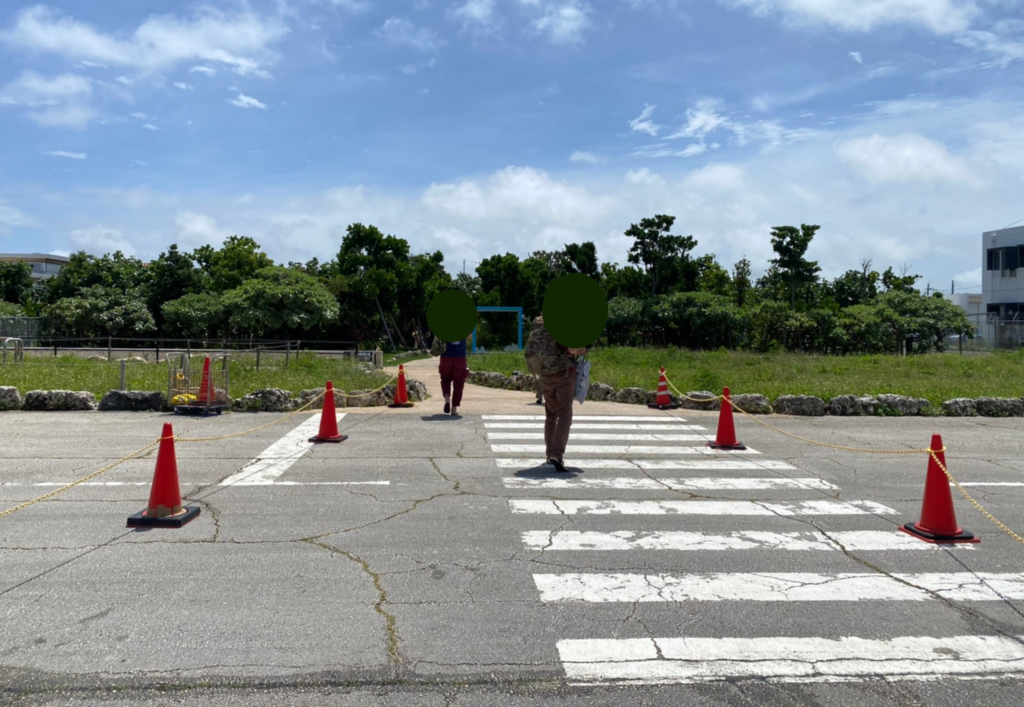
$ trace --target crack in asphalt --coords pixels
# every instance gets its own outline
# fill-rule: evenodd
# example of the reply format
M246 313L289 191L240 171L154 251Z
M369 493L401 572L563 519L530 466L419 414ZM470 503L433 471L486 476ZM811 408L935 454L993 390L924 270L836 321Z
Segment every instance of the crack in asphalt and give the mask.
M374 606L374 610L383 617L385 622L386 642L390 666L396 670L404 662L400 650L401 641L397 629L397 618L385 609L384 605L388 603L388 598L386 590L383 585L381 575L374 571L366 560L350 552L317 540L305 539L303 542L325 549L334 554L339 554L358 564L366 574L370 576L378 593L378 600Z

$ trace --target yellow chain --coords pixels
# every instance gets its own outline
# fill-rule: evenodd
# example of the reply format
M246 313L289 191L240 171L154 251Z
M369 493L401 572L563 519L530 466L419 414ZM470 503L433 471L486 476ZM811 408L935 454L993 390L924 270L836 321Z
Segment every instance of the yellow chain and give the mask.
M954 477L949 472L941 461L937 457L934 451L928 450L936 463L948 478L968 501L988 519L994 524L1017 541L1024 544L1024 538L1019 535L1000 522L965 491Z
M714 400L720 400L728 402L733 408L746 415L759 424L787 436L810 444L828 448L855 452L885 454L912 454L925 453L931 456L949 479L970 503L995 525L1019 542L1024 543L1024 539L998 520L966 492L941 462L937 459L936 452L946 452L946 446L940 450L924 449L898 450L878 450L843 446L830 444L802 437L782 430L759 419L754 415L741 409L730 399L726 399L724 395L717 395L713 398L696 398L683 394L669 380L666 375L666 382L681 398L696 402L710 402Z
M97 471L37 498L23 503L10 509L0 512L0 518L7 515L53 497L93 478L147 451L157 445L164 439L172 439L179 442L200 442L215 441L248 435L280 423L293 416L299 414L326 394L326 390L299 408L267 424L238 433L211 437L193 438L186 438L175 436L166 438L161 437L148 445ZM394 376L377 389L358 396L344 396L347 397L360 397L377 393L389 384L395 378Z
M136 457L152 448L158 444L160 440L159 439L113 463L76 481L70 483L35 499L23 503L7 510L0 512L0 517L7 515L52 497L101 474L131 459Z

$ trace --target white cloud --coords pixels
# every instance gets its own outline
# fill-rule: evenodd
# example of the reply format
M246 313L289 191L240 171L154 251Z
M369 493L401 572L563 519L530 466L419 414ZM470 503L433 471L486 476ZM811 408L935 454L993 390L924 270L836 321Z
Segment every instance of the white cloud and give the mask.
M142 112L133 112L130 116L142 120L147 120L151 117Z
M57 157L61 157L73 159L83 160L87 159L87 153L73 152L59 150L42 153L44 154Z
M850 51L849 54L850 58L859 64L863 63L862 55L856 51Z
M421 202L435 211L475 221L494 219L502 220L513 219L531 222L550 221L557 225L585 225L594 223L608 212L615 198L594 197L586 190L552 178L544 171L531 168L510 166L491 175L484 185L474 180L466 180L457 184L433 184L425 190Z
M92 93L93 82L86 77L73 74L64 74L48 78L30 70L25 70L19 77L0 90L0 105L22 106L37 109L29 113L30 117L41 125L53 127L84 128L97 114L87 105Z
M126 255L130 256L135 254L134 246L124 235L121 231L103 226L98 225L90 228L72 230L70 240L75 250L84 250L94 255L112 253L119 250Z
M132 85L133 81L129 78L125 76L121 75L117 77L116 76L115 80L123 85L128 86Z
M735 8L747 8L757 17L772 17L778 15L791 24L802 25L824 24L848 31L866 32L881 26L899 24L909 24L922 26L936 34L950 34L966 30L981 12L973 0L718 0L723 4Z
M972 31L965 31L955 40L958 44L990 55L993 60L984 66L996 66L1000 68L1004 68L1014 61L1024 59L1024 42L1003 38L995 33L987 31Z
M708 98L698 100L696 108L686 110L687 124L676 132L670 135L665 139L690 138L703 139L709 133L714 131L727 124L728 120L718 113L719 101Z
M367 11L372 7L371 3L363 0L316 0L320 2L325 2L335 7L339 7L352 12L359 13Z
M705 152L709 147L703 143L694 143L681 150L660 146L655 146L643 148L629 154L637 156L653 158L672 157L691 157Z
M467 0L465 3L455 8L452 12L453 17L462 21L464 29L473 26L478 30L495 30L500 24L500 17L496 11L495 0Z
M153 131L158 131L159 129L158 127L150 123L147 123L143 125L144 128Z
M625 177L626 183L652 186L664 186L666 182L664 178L651 172L649 168L643 168L641 169L628 171Z
M943 144L916 134L907 133L888 137L876 134L843 142L836 146L836 155L871 183L896 182L923 182L944 181L979 186L979 181L962 161L951 155Z
M569 3L556 7L552 5L547 7L544 15L533 22L534 28L541 33L546 35L553 44L574 44L582 42L584 32L590 24L586 9L574 3Z
M202 245L215 245L219 246L230 233L227 229L218 226L216 220L208 215L190 211L179 211L175 218L174 242L178 243L179 247L193 249Z
M0 234L6 235L10 234L12 228L17 227L30 227L39 225L34 220L27 216L20 210L0 200Z
M392 44L409 46L424 52L435 52L438 48L438 41L434 32L427 28L417 27L404 18L392 17L386 20L377 33L381 37Z
M649 120L657 105L645 105L643 112L636 118L628 122L633 131L644 132L652 136L656 136L661 127Z
M173 86L182 90L193 90L194 87L192 85L182 82L173 82Z
M106 33L44 5L35 5L21 10L10 29L0 32L0 40L10 46L33 52L48 52L74 60L100 62L113 66L131 67L143 72L166 71L184 62L199 60L227 65L240 74L267 76L261 65L274 59L268 47L288 34L288 28L276 17L263 18L249 11L229 15L205 5L189 20L182 20L172 15L151 15L126 39Z
M235 99L231 99L229 102L238 107L245 108L254 108L267 109L266 105L256 99L240 93Z
M203 65L198 65L190 68L188 73L202 73L209 76L215 75L217 73L215 69L211 67Z
M593 153L586 151L576 151L571 154L569 160L575 162L583 162L591 164L596 164L601 161L599 157Z

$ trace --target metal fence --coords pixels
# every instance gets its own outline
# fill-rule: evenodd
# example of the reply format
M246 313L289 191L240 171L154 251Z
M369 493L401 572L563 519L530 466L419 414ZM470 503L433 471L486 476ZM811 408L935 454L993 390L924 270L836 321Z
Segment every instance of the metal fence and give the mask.
M980 351L997 349L1012 350L1024 347L1024 315L1019 313L1001 317L995 313L967 314L974 327L974 337L969 339L965 337L959 338L955 335L950 337L950 350L957 347L965 351Z
M0 338L10 337L22 339L25 346L33 346L39 337L41 318L35 317L0 317Z

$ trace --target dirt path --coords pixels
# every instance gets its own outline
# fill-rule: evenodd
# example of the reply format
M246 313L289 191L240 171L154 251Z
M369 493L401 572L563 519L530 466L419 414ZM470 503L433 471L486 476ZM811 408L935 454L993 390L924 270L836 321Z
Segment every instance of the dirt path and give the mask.
M459 412L465 414L525 414L544 415L544 407L535 403L535 394L531 391L517 391L491 388L475 385L467 382ZM444 401L441 394L438 367L439 358L432 358L403 364L407 378L417 379L424 383L431 398L415 404L415 408L390 408L388 412L409 414L438 413L442 412ZM589 400L582 404L574 403L574 415L641 415L658 416L683 414L691 418L705 417L709 419L716 419L718 413L688 410L662 411L639 405ZM381 408L346 408L350 413L379 412ZM387 373L397 375L398 369L397 365L385 367Z

